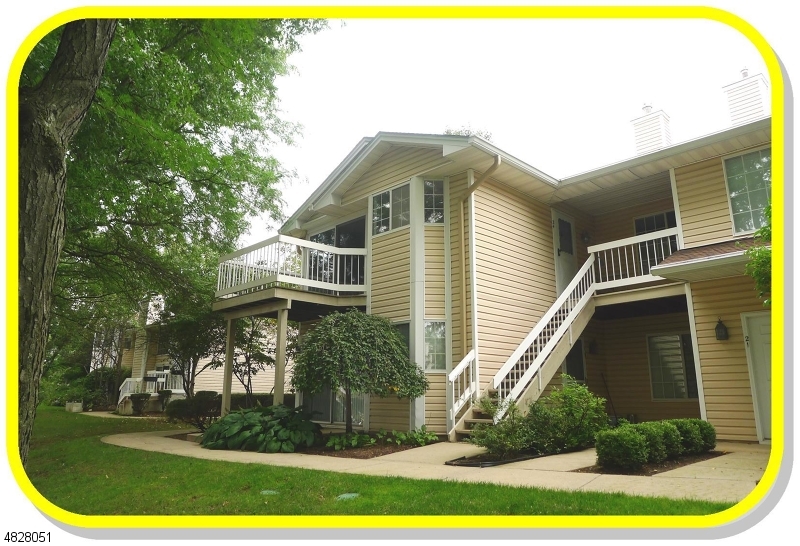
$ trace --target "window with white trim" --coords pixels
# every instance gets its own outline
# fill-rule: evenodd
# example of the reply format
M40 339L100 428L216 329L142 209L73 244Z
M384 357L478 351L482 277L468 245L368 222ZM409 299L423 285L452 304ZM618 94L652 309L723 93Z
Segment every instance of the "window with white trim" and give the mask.
M642 268L643 273L649 273L650 267L655 266L677 250L677 236L674 235L669 237L669 241L662 240L655 240L639 243L639 251ZM635 235L637 236L677 227L675 211L667 211L633 219L634 221Z
M445 210L444 199L444 180L424 180L424 215L425 223L444 223Z
M765 148L724 160L724 169L727 188L732 217L734 234L746 233L754 231L765 225L766 221L764 210L771 198L771 148Z
M446 348L445 321L425 321L424 326L424 359L426 371L434 370L438 370L442 371L446 370Z
M692 399L698 399L698 392L691 336L688 332L683 334L674 334L652 335L647 337L652 394L653 400Z
M372 219L372 234L377 235L409 224L410 220L410 186L407 184L400 187L373 196Z

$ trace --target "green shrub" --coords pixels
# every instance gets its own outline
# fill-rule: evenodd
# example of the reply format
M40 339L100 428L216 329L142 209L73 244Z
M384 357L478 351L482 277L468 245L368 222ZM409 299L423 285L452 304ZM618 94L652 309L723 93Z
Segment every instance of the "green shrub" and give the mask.
M365 433L352 432L354 433L336 434L330 434L326 443L326 447L333 447L335 451L344 450L350 448L356 448L376 444L376 439Z
M701 437L703 442L703 451L707 452L713 450L716 446L716 432L714 426L708 422L701 419L689 419L696 423L699 428Z
M151 396L151 393L134 393L130 395L130 401L131 399L133 413L136 415L142 415L147 404Z
M231 393L231 410L246 409L260 406L264 407L273 405L273 393L253 393L248 406L246 393ZM292 393L286 393L284 397L283 405L290 407L295 407L295 395Z
M517 405L512 401L508 407L504 418L495 424L491 425L485 424L479 424L474 427L469 442L486 448L489 454L497 456L502 459L512 458L530 447L530 432L527 421L522 415Z
M301 408L292 408L282 405L278 405L237 411L230 413L209 426L203 435L201 446L211 449L241 450L273 453L280 452L293 452L298 448L313 446L320 434L320 426L311 421L311 416Z
M666 452L667 459L676 459L683 453L683 449L680 432L674 424L669 421L656 421L662 427L662 436Z
M169 403L166 408L166 416L171 420L177 420L182 421L204 431L220 416L221 404L221 398L215 391L199 391L191 398L174 400Z
M171 397L172 391L168 389L164 389L159 391L158 390L159 401L161 405L161 412L165 411Z
M526 419L529 431L530 447L537 452L547 454L583 449L593 445L597 433L608 428L608 416L605 410L605 399L594 395L586 386L576 382L573 378L565 374L561 376L565 383L563 387L554 389L552 393L539 399L530 406Z
M658 463L664 461L667 457L667 452L664 440L664 428L660 422L644 422L633 426L636 431L640 433L646 440L648 451L647 462L652 463Z
M696 421L692 419L673 419L668 421L675 425L679 432L681 437L682 453L684 455L700 454L704 452L704 445L703 438L701 434L700 427Z
M639 468L648 461L648 454L647 439L633 426L624 426L613 429L600 431L596 438L596 444L597 464L604 467L611 467L632 470Z

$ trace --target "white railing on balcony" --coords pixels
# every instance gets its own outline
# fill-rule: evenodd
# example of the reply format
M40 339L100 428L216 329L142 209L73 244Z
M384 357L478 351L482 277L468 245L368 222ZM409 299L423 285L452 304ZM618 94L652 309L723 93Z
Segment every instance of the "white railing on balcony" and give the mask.
M471 402L478 389L475 353L474 349L469 352L454 369L449 374L447 380L447 404L449 409L447 417L447 427L448 433L452 431L459 413L466 404Z
M668 229L602 244L591 246L587 249L595 258L595 279L598 284L598 289L618 287L632 284L662 279L650 274L650 269L678 250L677 235L679 231L675 228Z
M331 293L356 293L365 291L364 281L366 249L339 248L283 235L278 235L267 240L221 257L219 267L216 297L230 297L247 291L280 286Z
M650 268L678 250L677 229L673 228L589 247L589 258L566 288L496 374L491 385L496 390L500 409L494 419L501 419L507 407L506 402L518 399L524 392L535 375L542 389L542 382L551 379L542 377L541 368L562 337L568 332L577 316L599 289L619 287L664 279L650 274Z
M162 390L171 390L173 394L185 393L183 378L181 375L173 374L167 371L147 371L145 378L127 378L120 387L119 392L118 404L131 394L138 393L156 393Z

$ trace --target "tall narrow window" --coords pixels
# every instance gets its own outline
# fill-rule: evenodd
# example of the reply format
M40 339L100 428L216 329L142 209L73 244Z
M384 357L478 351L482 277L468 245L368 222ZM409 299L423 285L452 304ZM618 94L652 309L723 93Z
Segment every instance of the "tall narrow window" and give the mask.
M771 147L724 160L724 167L729 200L732 214L734 234L751 232L765 225L766 221L764 210L771 197Z
M390 192L387 191L376 195L373 198L372 223L372 234L374 235L386 232L390 230Z
M424 217L426 223L444 223L444 180L424 180Z
M426 321L424 325L424 348L425 370L446 370L446 347L445 322L441 321Z
M391 230L400 227L410 224L410 185L405 185L392 190L391 203Z
M653 399L685 399L698 398L697 380L695 370L691 338L690 334L671 334L648 336L648 348L652 391Z

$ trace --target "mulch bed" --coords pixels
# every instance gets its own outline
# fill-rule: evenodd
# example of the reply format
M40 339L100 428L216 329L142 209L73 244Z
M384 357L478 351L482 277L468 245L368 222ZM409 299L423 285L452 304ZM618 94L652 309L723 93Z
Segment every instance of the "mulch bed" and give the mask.
M644 465L641 469L635 470L628 470L616 468L607 468L595 465L574 470L572 472L587 473L625 475L650 476L655 475L691 464L715 458L725 454L728 452L716 451L711 451L706 453L695 455L683 456L678 459L672 460L667 460L660 463L649 463Z

